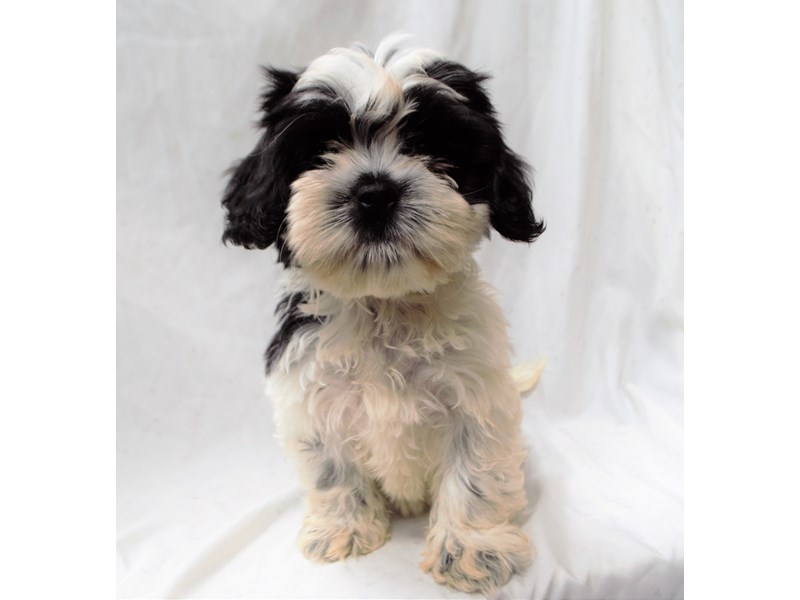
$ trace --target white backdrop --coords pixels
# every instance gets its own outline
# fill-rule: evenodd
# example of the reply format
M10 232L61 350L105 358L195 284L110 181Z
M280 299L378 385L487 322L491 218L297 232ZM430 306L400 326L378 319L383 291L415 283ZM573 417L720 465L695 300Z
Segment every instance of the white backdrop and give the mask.
M546 355L548 362L539 388L524 401L531 517L527 525L538 556L531 570L505 588L509 597L562 598L671 598L683 596L682 356L683 352L683 7L681 2L611 1L338 1L136 2L118 2L117 91L118 271L118 593L125 597L462 597L437 585L418 569L426 520L395 521L392 541L370 556L322 567L303 560L295 542L304 506L295 473L273 439L270 401L263 396L263 353L273 328L280 271L273 252L221 246L223 170L253 147L260 65L301 66L333 47L363 41L373 46L386 34L400 30L415 34L414 45L431 47L494 76L489 85L510 145L535 166L535 208L549 230L530 248L494 237L477 254L506 311L518 361Z

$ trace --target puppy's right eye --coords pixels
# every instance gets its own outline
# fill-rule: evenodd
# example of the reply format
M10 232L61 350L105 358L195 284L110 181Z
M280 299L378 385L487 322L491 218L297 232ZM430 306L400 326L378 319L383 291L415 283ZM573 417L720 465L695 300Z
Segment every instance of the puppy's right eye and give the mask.
M327 104L321 107L306 107L302 112L284 115L280 122L276 123L273 127L275 131L278 159L284 163L290 176L295 177L306 170L321 167L325 162L322 156L327 153L339 151L352 135L346 113L334 105Z

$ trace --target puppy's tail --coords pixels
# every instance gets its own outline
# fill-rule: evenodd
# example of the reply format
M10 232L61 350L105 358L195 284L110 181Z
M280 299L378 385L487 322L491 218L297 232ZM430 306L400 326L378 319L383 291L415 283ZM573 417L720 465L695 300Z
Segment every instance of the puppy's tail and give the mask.
M537 385L546 362L547 361L543 358L537 360L521 364L516 366L511 369L511 374L518 391L522 394L531 390Z

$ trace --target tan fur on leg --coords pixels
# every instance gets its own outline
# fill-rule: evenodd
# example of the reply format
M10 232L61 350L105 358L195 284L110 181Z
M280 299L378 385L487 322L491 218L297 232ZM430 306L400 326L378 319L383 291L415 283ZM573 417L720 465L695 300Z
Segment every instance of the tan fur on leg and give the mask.
M309 496L309 508L298 540L304 555L309 559L327 561L337 561L352 555L361 555L369 553L383 545L390 537L388 516L383 500L375 489L370 489L365 493L340 487L323 491L312 491Z

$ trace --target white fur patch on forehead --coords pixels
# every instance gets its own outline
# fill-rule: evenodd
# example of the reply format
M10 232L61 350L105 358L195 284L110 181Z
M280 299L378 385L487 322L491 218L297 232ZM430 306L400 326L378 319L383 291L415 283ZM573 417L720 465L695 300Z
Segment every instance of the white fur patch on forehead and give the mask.
M362 114L367 111L386 115L394 112L403 105L403 91L414 85L425 83L435 83L426 76L424 67L442 58L440 54L428 49L412 49L400 48L408 37L403 35L394 35L384 38L373 55L364 45L356 45L352 48L334 48L328 53L314 60L303 73L294 89L300 93L307 92L310 98L316 98L320 88L332 93L346 105L352 114Z

